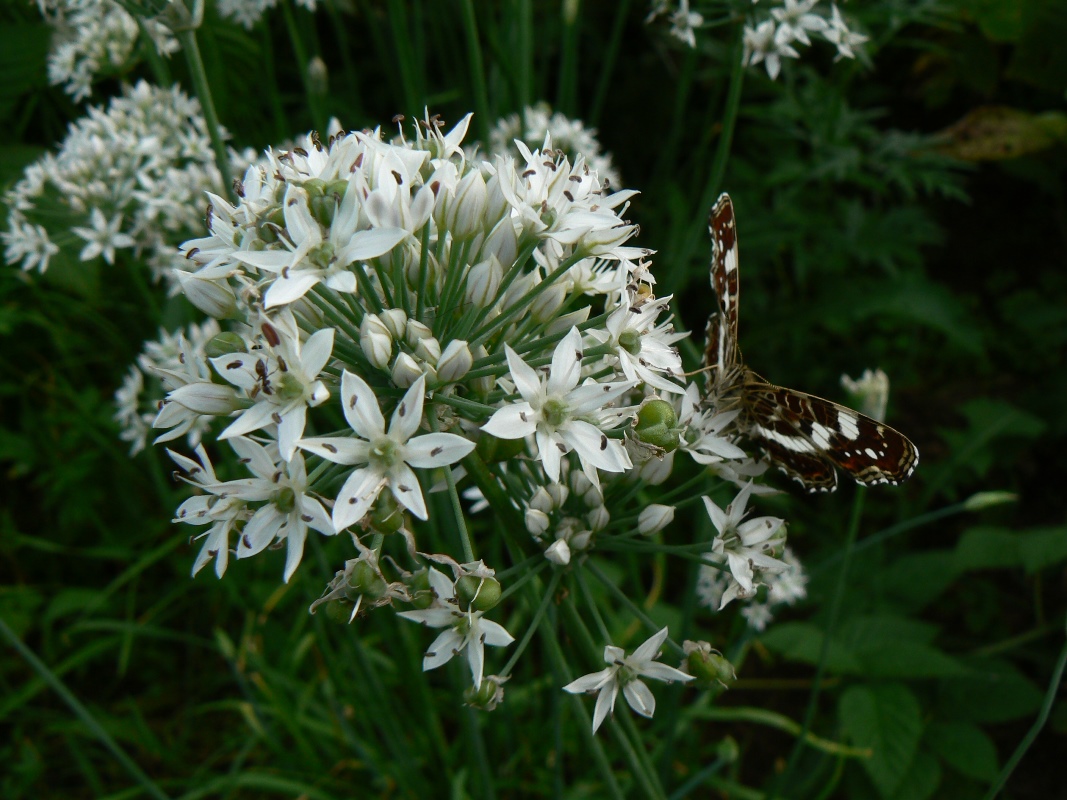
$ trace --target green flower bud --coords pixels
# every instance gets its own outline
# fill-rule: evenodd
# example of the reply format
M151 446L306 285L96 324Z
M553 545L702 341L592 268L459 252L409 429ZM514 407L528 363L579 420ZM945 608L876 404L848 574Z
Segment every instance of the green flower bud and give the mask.
M327 618L333 622L340 624L347 624L351 619L352 611L356 604L353 601L345 598L336 598L326 603L325 611Z
M486 611L494 607L499 602L501 594L501 585L495 578L479 578L468 575L461 578L456 585L456 595L461 609L465 610Z
M502 685L506 679L495 676L485 676L479 688L471 686L464 691L464 702L468 705L479 710L492 711L503 701L504 693Z
M404 527L406 521L404 511L398 504L391 493L381 493L371 512L370 519L370 528L378 533L387 534L395 533Z
M501 439L483 432L479 437L476 447L476 451L483 461L490 463L497 463L509 460L523 452L526 443L522 438L510 439Z
M424 568L403 578L403 581L407 586L412 597L412 605L417 609L425 609L431 606L434 600L434 595L429 581L428 570Z
M355 567L349 577L349 585L356 594L375 600L380 598L386 594L388 586L383 577L365 561L360 561Z
M246 344L242 337L238 334L234 332L221 332L213 337L205 346L205 353L207 357L212 358L235 353L246 352Z
M717 683L724 687L728 687L736 678L736 674L732 665L719 651L715 650L706 642L695 642L687 640L682 647L687 654L685 669L699 681L706 684Z
M679 446L680 436L677 427L677 415L671 403L657 398L647 402L639 409L634 429L636 438L644 443L651 444L669 451L675 450Z

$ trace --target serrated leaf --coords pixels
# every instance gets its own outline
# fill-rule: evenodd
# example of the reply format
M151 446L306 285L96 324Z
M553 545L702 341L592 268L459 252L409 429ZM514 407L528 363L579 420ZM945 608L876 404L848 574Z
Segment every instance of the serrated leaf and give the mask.
M909 770L897 792L893 795L893 800L924 800L934 795L941 783L942 771L936 758L925 752L919 751L916 755Z
M999 774L997 750L992 740L977 725L961 722L940 722L929 725L923 738L927 745L947 763L962 774L983 781L991 781Z
M865 675L878 678L935 678L967 675L967 669L958 661L935 647L918 642L908 641L886 642L866 647L861 650L857 649L856 655L863 665Z
M990 659L960 659L969 670L969 675L942 681L939 690L940 717L979 723L991 723L1004 722L1030 716L1040 707L1043 697L1043 691L1008 662Z
M936 625L898 616L888 615L867 615L852 617L842 624L837 638L853 650L858 651L868 647L880 645L884 643L897 643L903 641L929 643L936 637L938 630Z
M857 746L871 748L872 756L861 763L882 797L891 799L903 785L915 758L922 733L921 709L915 696L900 683L869 686L852 686L841 695L839 711L844 731Z
M791 660L812 664L819 664L823 640L823 631L813 624L797 622L774 625L767 633L760 637L761 643L769 649ZM827 660L827 667L833 672L847 674L855 674L862 668L852 652L839 642L833 640L830 645Z
M955 553L956 566L962 570L993 568L1013 568L1021 564L1021 558L1017 538L1011 531L989 527L977 527L965 531L958 542Z
M944 592L958 576L959 570L955 553L949 550L939 550L905 555L895 561L875 576L879 589L893 597L898 607L905 611L915 612L920 611Z
M1067 559L1067 526L1052 527L1027 530L1018 534L1019 540L1018 544L1021 560L1028 574L1032 574L1045 567L1057 564Z

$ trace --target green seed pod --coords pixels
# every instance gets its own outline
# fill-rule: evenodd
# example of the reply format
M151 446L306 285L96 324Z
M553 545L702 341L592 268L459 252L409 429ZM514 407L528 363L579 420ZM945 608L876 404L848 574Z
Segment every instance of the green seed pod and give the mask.
M637 439L643 442L672 451L678 447L680 441L679 432L677 428L677 416L672 404L660 399L653 399L643 405L638 412L636 425L634 429Z
M504 693L501 679L494 680L492 676L487 676L477 689L473 686L469 686L464 692L464 701L467 705L480 710L492 711L503 701Z
M210 358L218 357L235 353L246 352L246 343L238 333L226 331L215 335L205 346L205 354Z
M403 580L407 586L412 597L412 605L417 609L425 609L432 605L434 597L429 580L429 571L425 568L405 577Z
M349 586L360 595L376 600L385 595L388 585L381 575L365 562L361 561L355 567L349 579Z
M486 611L494 607L499 602L501 594L501 585L495 578L479 578L467 575L461 578L456 585L456 594L461 609L465 610Z
M404 509L400 507L391 493L381 493L370 514L370 528L378 533L387 534L395 533L405 526L406 521Z
M727 688L736 678L732 664L718 651L701 648L691 650L687 657L687 668L689 673L705 684L717 683Z
M327 618L333 622L340 624L346 624L351 620L352 611L355 606L354 602L345 598L336 598L326 603L325 609Z

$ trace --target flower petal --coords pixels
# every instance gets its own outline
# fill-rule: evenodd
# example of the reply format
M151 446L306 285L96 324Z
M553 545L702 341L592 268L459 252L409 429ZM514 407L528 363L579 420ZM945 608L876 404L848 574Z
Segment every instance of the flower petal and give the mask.
M631 708L640 715L650 719L654 715L656 704L655 698L651 691L642 681L635 679L626 684L623 688L624 695Z
M468 455L475 447L475 443L459 435L447 433L432 433L422 435L409 440L404 450L404 459L410 466L418 468L434 468L452 464Z
M519 439L534 433L539 415L534 411L528 402L519 402L504 406L493 413L489 420L482 425L482 430L491 435L501 439Z
M375 393L365 381L357 375L345 370L342 377L342 401L344 414L351 427L364 439L375 439L385 434L385 423Z
M354 471L348 478L338 494L334 507L332 517L335 530L341 531L358 522L367 513L383 487L388 480L377 471L369 468L362 468Z
M389 437L402 444L408 441L417 431L422 420L422 413L425 391L425 374L418 377L405 394L403 398L394 411L390 422Z
M388 480L391 491L398 502L408 509L417 517L422 520L428 520L428 513L417 476L407 464L401 463L393 467Z

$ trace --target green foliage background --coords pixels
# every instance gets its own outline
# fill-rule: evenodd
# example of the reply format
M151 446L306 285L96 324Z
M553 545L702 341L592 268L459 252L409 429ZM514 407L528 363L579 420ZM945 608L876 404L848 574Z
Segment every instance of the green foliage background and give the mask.
M1010 798L1058 796L1067 709L1050 684L1064 641L1066 530L1063 497L1067 443L1067 147L1033 120L1046 112L1062 125L1067 79L1067 6L1054 0L893 0L845 7L873 36L867 61L831 63L829 48L814 47L772 84L757 67L735 75L745 1L710 6L695 51L680 46L634 2L321 2L316 16L284 4L250 33L210 17L199 34L217 107L236 144L264 148L337 117L349 129L431 111L451 122L473 109L479 139L496 118L540 99L598 129L627 186L641 190L629 213L655 257L659 294L673 293L684 326L699 332L713 299L707 284L705 213L719 191L729 190L737 208L744 278L741 336L750 365L777 382L841 400L837 377L880 365L893 379L889 421L916 441L923 461L908 485L859 496L851 485L829 498L784 494L764 506L791 521L791 542L812 574L809 600L754 639L734 616L698 618L709 637L742 642L745 666L734 689L698 708L670 689L646 729L651 758L676 796L766 797L982 798L1049 699L1050 719L1003 791ZM486 797L490 771L500 796L603 797L596 773L584 772L586 740L566 709L554 675L532 650L499 711L479 715L460 706L449 675L413 680L423 642L414 626L363 620L348 629L304 613L343 556L342 541L312 549L292 584L279 585L281 556L240 563L224 581L188 577L193 551L169 518L182 494L159 447L130 460L113 427L111 398L128 365L161 324L126 273L138 267L55 263L42 278L0 266L0 618L48 667L38 668L7 646L1 664L0 797L136 797L155 787L170 797ZM0 7L0 185L17 181L23 167L57 144L82 109L45 81L48 31L28 3ZM807 748L795 758L789 786L778 786L807 707L851 518L859 531L811 731L836 746ZM998 105L1022 112L1016 125L946 129L969 114ZM1013 491L1019 501L974 513L959 505L976 491ZM145 62L97 87L96 102L141 76L162 80ZM143 784L101 742L104 729L149 777ZM303 62L317 54L328 66L327 88L304 82ZM742 82L736 127L726 129L732 77ZM190 316L180 300L162 309L167 328ZM87 715L46 682L49 674L63 681ZM180 56L162 69L190 89ZM675 566L649 565L653 583ZM616 764L615 741L604 737L604 752Z

